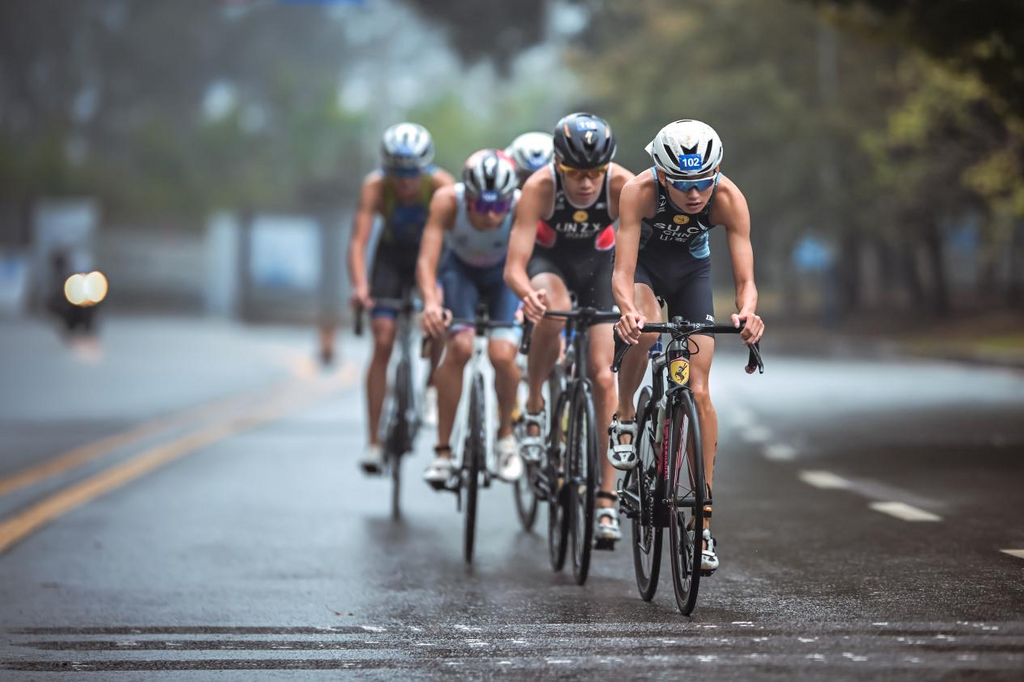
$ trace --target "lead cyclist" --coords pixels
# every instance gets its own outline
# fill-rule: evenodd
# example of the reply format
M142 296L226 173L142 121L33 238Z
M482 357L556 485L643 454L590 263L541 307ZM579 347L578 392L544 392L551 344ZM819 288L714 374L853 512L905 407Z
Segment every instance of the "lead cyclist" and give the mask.
M691 322L715 323L710 272L709 231L720 224L726 231L735 283L737 312L730 317L735 328L745 324L740 336L748 346L759 341L765 329L762 319L755 313L758 299L750 238L750 214L742 191L720 171L724 148L716 131L704 122L686 119L665 125L646 148L654 163L648 172L641 173L624 186L619 201L620 220L612 281L613 294L623 316L615 327L620 337L640 350L626 354L619 375L619 404L610 429L608 459L615 468L628 471L639 463L632 442L636 435L636 417L633 397L642 380L648 360L648 352L658 335L642 333L645 322L663 321L659 299L666 301L669 317L680 316ZM693 393L702 435L707 494L711 498L718 434L717 416L710 397L708 379L716 342L711 335L692 335L690 344L691 356L689 386ZM704 521L701 569L712 572L720 565L708 517Z

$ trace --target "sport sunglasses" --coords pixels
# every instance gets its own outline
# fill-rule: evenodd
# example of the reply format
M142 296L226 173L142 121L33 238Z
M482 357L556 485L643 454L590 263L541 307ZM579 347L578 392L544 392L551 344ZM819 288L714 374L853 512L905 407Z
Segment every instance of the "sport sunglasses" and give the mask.
M480 198L471 198L471 206L474 211L478 213L503 213L509 211L512 205L512 199L487 200Z
M575 180L581 180L585 178L596 180L600 179L608 170L609 164L605 164L591 169L581 169L568 166L560 162L557 165L558 169L567 176Z
M423 170L419 168L408 168L393 167L385 169L387 174L395 177L404 178L412 178L419 177L423 172Z
M719 177L717 172L710 177L696 180L678 180L666 176L666 178L673 187L680 191L687 192L695 188L699 193L713 187Z

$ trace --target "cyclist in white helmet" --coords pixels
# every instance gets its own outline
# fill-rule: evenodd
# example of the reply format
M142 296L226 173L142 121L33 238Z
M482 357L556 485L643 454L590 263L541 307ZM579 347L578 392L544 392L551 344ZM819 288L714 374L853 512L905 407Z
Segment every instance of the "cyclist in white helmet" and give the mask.
M421 247L416 277L424 298L424 311L420 321L425 333L434 338L447 338L443 360L434 374L438 395L438 436L434 460L424 473L425 481L439 488L452 476L450 438L462 388L464 368L473 352L473 329L447 326L448 315L464 319L475 318L478 301L486 302L490 320L512 322L519 302L502 279L515 207L520 194L514 164L501 150L485 149L473 154L465 164L462 182L440 189L433 197ZM515 328L493 330L489 347L489 357L495 370L495 387L498 399L499 421L497 438L498 474L503 480L513 481L521 475L522 466L512 428L512 415L516 399L519 371L515 361L518 337ZM447 241L447 251L442 258L442 250Z
M383 135L381 152L382 168L371 172L363 181L348 254L348 264L353 307L371 310L373 342L373 355L367 372L366 389L368 420L368 444L360 464L367 473L380 473L382 464L382 454L378 434L378 426L386 390L386 372L396 333L396 309L374 305L374 298L400 299L406 291L415 286L415 272L420 242L432 196L439 188L453 184L454 180L449 173L433 165L434 144L429 132L417 123L401 123L389 127ZM372 278L367 274L366 251L376 216L381 216L384 224L373 261Z
M550 133L542 132L527 132L516 137L505 151L515 164L519 180L519 187L522 188L528 178L536 171L547 166L552 161L554 154L553 137Z
M726 231L735 283L737 313L731 315L732 325L746 324L740 336L747 345L758 342L765 326L755 311L758 301L750 236L750 214L742 191L719 170L724 155L721 140L712 127L700 121L684 119L666 125L646 148L654 163L650 171L639 174L624 186L619 201L620 219L612 281L613 295L623 315L615 328L620 337L639 348L625 355L619 375L619 410L612 420L608 457L614 467L625 471L638 464L631 443L637 426L633 397L644 375L651 346L657 341L657 334L643 334L645 321L663 321L659 298L666 302L669 317L680 316L691 322L714 322L710 269L709 231L720 224ZM707 488L710 496L717 444L717 417L708 392L708 377L715 346L713 335L694 335L692 342L700 349L691 356L689 385L695 398L703 441ZM707 519L703 533L702 570L712 571L720 565Z

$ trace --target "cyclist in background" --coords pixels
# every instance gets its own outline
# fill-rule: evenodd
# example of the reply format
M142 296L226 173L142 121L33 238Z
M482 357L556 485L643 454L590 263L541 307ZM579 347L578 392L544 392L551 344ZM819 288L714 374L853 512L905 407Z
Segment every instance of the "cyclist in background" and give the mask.
M515 164L521 190L530 175L551 163L553 156L553 138L551 134L543 132L527 132L516 137L505 151Z
M377 432L386 390L386 372L396 333L396 309L374 305L374 298L400 299L406 291L415 286L415 272L420 242L431 199L437 190L454 182L452 175L433 165L434 146L430 133L422 126L412 123L401 123L387 128L382 139L382 168L372 172L364 179L355 218L348 256L348 265L353 307L371 310L373 342L373 353L366 379L366 394L368 418L368 443L360 464L367 473L380 473L382 465L382 452ZM383 227L373 261L372 278L367 275L366 252L376 215L383 219Z
M724 151L718 134L705 123L689 119L676 121L664 127L646 148L655 165L626 184L620 198L620 221L612 282L615 299L623 315L615 330L628 343L638 345L638 351L626 354L619 375L619 409L612 422L608 459L616 469L627 470L637 466L636 452L630 444L637 434L634 395L644 376L649 350L659 335L642 333L645 321L663 321L658 297L666 301L669 317L679 316L691 322L714 323L710 265L709 230L723 224L728 241L736 289L737 313L730 316L734 326L746 325L740 335L746 344L756 343L764 332L764 324L755 311L758 299L750 238L750 217L746 200L737 186L719 170ZM715 347L713 335L693 335L688 383L695 400L702 435L708 500L711 496L718 432L717 417L709 395L708 378ZM713 572L719 565L714 538L710 535L709 520L705 519L701 568Z
M434 375L438 394L438 436L434 460L424 473L425 480L439 489L452 477L450 438L463 386L463 371L473 351L474 329L465 327L446 328L450 316L466 319L474 319L479 301L486 302L490 320L512 322L519 302L502 279L515 207L520 194L514 164L501 150L485 149L473 154L466 162L461 182L438 191L432 199L417 266L417 280L424 299L424 311L420 321L425 333L434 338L448 337L443 358ZM521 474L522 465L512 431L512 417L519 379L519 370L515 362L518 338L516 329L494 329L489 343L489 357L494 368L499 411L499 422L496 445L499 478L513 482ZM448 247L438 274L438 266L445 241Z
M528 361L529 394L523 419L531 436L520 443L525 457L540 451L545 406L541 391L558 358L561 347L560 335L564 322L543 317L545 310L568 310L572 307L570 292L574 292L579 306L609 311L614 303L611 291L612 254L615 243L613 223L619 215L619 193L633 173L611 161L617 145L609 123L593 114L580 112L567 115L558 122L553 135L554 159L545 171L537 171L525 182L513 227L504 279L523 303L523 313L535 324ZM586 370L594 387L595 415L598 425L609 424L616 402L616 384L610 369L614 350L611 326L601 324L589 329L591 341L590 366ZM597 494L597 539L616 541L621 538L615 501L615 470L605 461L601 484L603 490ZM597 430L600 452L607 448L607 432L600 425Z

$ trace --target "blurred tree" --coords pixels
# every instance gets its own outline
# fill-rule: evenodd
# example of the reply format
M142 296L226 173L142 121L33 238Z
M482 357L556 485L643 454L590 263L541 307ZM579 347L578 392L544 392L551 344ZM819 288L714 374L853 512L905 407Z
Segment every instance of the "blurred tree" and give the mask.
M888 0L810 0L818 6L848 8L869 7L873 13L857 13L858 21L865 27L901 41L920 46L932 56L958 69L974 74L1019 117L1024 117L1024 4L1018 0L905 0L899 3Z
M411 4L419 9L426 20L439 23L446 28L454 48L466 61L475 61L486 58L493 59L502 74L506 74L511 59L520 52L542 41L547 1L543 0L519 0L515 2L483 3L478 0L410 0Z

